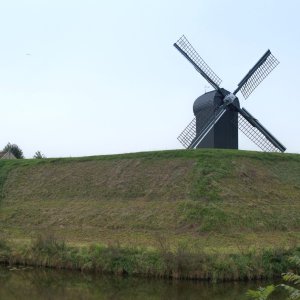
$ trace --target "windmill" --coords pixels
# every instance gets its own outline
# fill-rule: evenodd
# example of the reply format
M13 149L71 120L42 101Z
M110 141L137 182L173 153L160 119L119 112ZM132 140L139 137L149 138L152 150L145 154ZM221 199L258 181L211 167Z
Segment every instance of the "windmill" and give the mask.
M199 55L184 35L174 44L177 49L212 86L214 90L206 93L195 100L193 107L195 117L188 125L178 137L178 139L185 148L211 148L238 149L238 128L251 140L264 151L277 152L284 152L286 149L261 123L244 108L241 108L236 95L240 90L246 100L254 90L280 62L272 55L270 49L266 52L240 82L234 92L232 93L223 88L220 88L221 80L211 69Z

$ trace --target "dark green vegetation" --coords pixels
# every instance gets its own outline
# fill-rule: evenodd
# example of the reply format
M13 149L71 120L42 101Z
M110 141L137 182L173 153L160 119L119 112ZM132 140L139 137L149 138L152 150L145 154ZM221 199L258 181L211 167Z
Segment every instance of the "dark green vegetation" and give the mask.
M299 254L293 256L289 258L290 265L294 267L297 273L293 272L290 270L286 273L282 273L282 278L285 283L278 284L276 285L272 284L265 287L260 287L255 290L248 290L247 294L249 298L258 300L262 300L273 299L273 295L278 291L285 292L285 296L280 299L292 300L291 299L295 300L300 299L300 288L299 290L300 282L300 275L298 275L299 270L300 266L300 258Z
M192 150L188 151L169 151L77 158L0 161L0 224L2 237L7 240L12 250L8 256L17 261L31 261L27 256L33 251L32 240L41 235L47 238L48 232L52 232L57 238L65 241L66 253L70 252L80 268L96 269L92 263L81 262L80 256L94 257L94 249L102 249L101 254L117 247L120 259L125 261L120 270L126 273L165 274L180 277L214 278L212 264L218 261L216 269L220 268L220 278L232 279L279 275L284 269L286 258L298 246L300 222L300 154L275 154L227 150ZM179 267L169 268L162 259L171 261L171 265L187 265L188 269L179 272ZM73 265L74 260L67 263L57 263L57 266ZM97 269L114 271L111 266L106 269L98 265ZM182 256L190 261L179 262ZM142 268L136 260L144 263ZM278 266L270 263L280 262Z
M3 149L3 152L11 152L15 157L15 158L19 159L23 159L24 157L23 152L19 146L15 144L8 143Z
M33 157L33 158L38 159L43 159L47 157L39 150L37 151L36 151Z
M291 254L300 254L300 249L290 250L283 249L253 250L242 253L206 253L200 250L197 252L191 252L189 248L182 246L173 251L163 247L155 250L133 247L123 247L119 245L114 245L104 246L97 244L79 247L67 245L64 241L60 241L51 235L39 237L31 244L27 245L13 245L13 247L6 242L2 240L0 244L0 262L13 265L22 265L50 267L86 271L91 271L99 273L111 273L119 275L132 275L184 279L201 279L210 280L214 282L219 281L260 279L267 279L275 277L291 266L288 259Z

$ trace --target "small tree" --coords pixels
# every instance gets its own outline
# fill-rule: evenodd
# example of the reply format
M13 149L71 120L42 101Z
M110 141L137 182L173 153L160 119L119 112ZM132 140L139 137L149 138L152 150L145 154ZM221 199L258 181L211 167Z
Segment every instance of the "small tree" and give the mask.
M6 152L10 152L18 159L23 159L24 157L23 152L19 147L18 145L9 143L4 147L3 151Z
M47 157L45 155L40 152L42 151L37 150L39 151L36 151L33 157L33 158L38 159L42 159Z

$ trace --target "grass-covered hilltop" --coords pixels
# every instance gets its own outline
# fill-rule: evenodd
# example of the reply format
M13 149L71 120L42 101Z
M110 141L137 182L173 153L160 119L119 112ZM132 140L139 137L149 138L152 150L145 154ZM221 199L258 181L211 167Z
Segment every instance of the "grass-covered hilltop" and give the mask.
M229 150L177 150L75 158L18 160L0 160L0 261L7 263L17 263L131 274L222 280L255 278L276 276L285 271L288 264L287 257L298 250L300 233L300 154L265 153Z

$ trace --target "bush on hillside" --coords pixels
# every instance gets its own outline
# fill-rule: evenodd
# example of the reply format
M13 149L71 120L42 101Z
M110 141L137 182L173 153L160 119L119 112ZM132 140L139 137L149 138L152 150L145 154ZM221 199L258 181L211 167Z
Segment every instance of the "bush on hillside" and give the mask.
M19 146L15 144L8 143L3 149L4 152L10 152L18 159L23 159L24 157L23 152Z
M36 151L33 157L33 158L38 159L42 159L47 157L42 153L40 152L42 151L37 150L39 151Z

